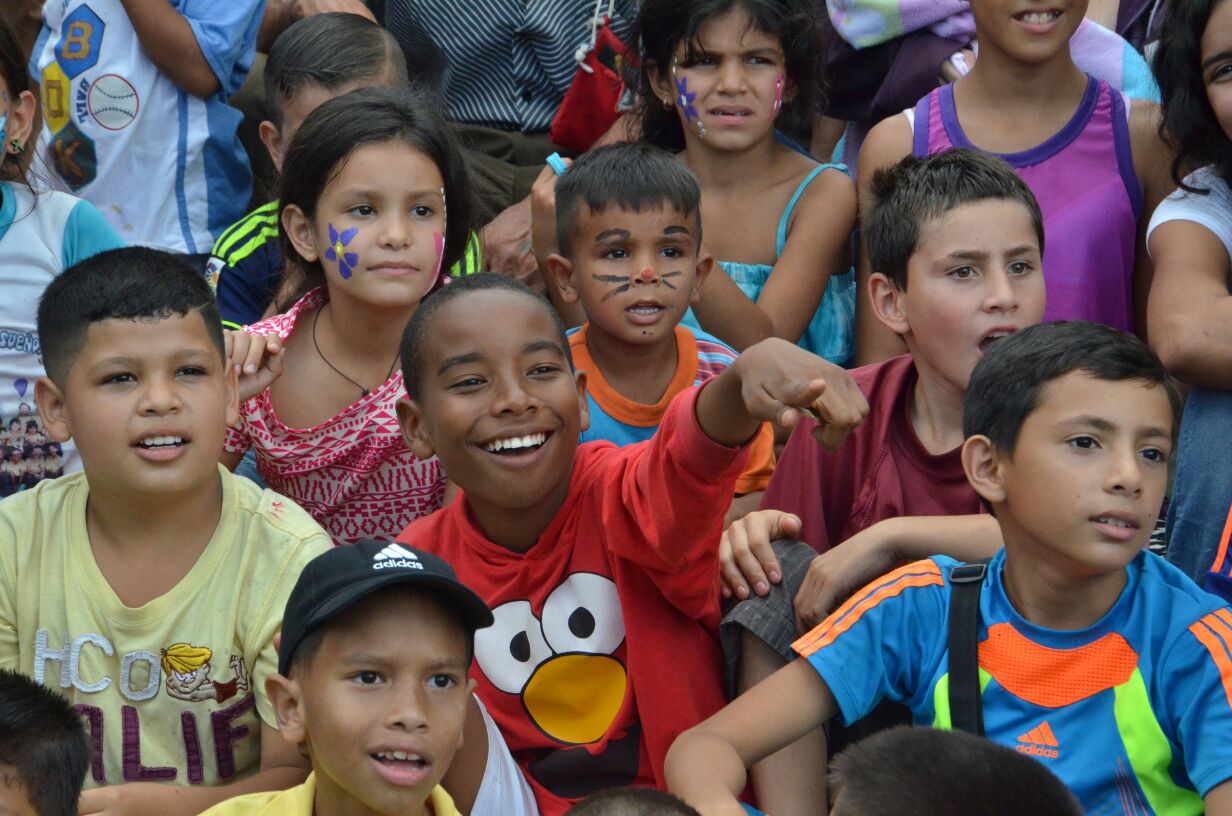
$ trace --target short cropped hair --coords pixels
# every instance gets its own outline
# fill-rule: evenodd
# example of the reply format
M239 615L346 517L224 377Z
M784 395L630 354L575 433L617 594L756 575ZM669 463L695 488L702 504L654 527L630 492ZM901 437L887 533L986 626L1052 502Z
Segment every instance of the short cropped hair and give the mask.
M352 13L332 12L307 17L294 23L279 36L269 52L263 76L267 110L271 121L280 129L283 124L282 104L304 87L312 85L331 91L350 83L387 77L397 86L408 83L408 69L403 50L386 30L368 18Z
M78 800L91 759L91 747L79 714L63 696L16 672L0 669L0 765L12 766L35 812L43 816L76 816Z
M619 787L605 789L588 797L569 811L572 816L698 816L698 811L671 794L650 788Z
M1012 456L1020 431L1027 418L1039 405L1041 394L1047 384L1072 372L1081 371L1101 380L1116 381L1136 380L1163 387L1170 403L1173 419L1172 432L1175 437L1182 408L1181 398L1176 383L1155 354L1138 338L1099 324L1082 321L1065 321L1034 325L997 341L975 366L964 400L963 417L963 436L982 435L988 437L996 449Z
M64 386L70 368L83 347L90 325L110 319L166 319L174 314L184 316L193 311L201 315L210 338L221 357L225 355L221 321L212 291L202 275L180 255L144 247L130 247L103 252L73 266L54 279L44 292L39 304L37 323L44 365L49 377L60 387Z
M1038 241L1040 253L1044 252L1044 224L1039 204L1027 184L1001 159L968 148L954 148L924 157L908 156L892 166L877 170L873 176L871 187L873 201L864 219L863 236L872 271L886 276L898 290L907 291L907 263L917 249L922 229L927 222L965 204L992 199L1018 201L1030 214Z
M616 143L593 150L580 157L556 184L557 237L560 254L571 258L580 209L586 205L592 214L611 206L636 213L648 209L668 208L695 219L697 246L701 246L700 186L694 174L684 163L663 149L644 143Z
M972 734L919 727L900 727L878 733L855 744L833 760L830 775L830 792L841 808L833 812L845 816L1034 816L1080 816L1083 812L1071 791L1039 761Z
M480 273L452 279L446 286L430 294L421 302L404 330L400 350L403 375L408 396L413 400L418 400L420 395L424 348L430 336L430 328L436 312L455 300L478 291L505 291L510 296L522 296L530 298L553 319L560 342L571 370L573 363L566 330L558 314L544 297L514 279L494 273Z

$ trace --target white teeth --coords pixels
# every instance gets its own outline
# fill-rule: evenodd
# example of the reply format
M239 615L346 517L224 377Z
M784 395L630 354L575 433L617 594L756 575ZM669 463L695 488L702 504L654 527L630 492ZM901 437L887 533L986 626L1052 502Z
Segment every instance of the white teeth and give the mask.
M1059 12L1052 11L1050 12L1035 12L1023 14L1019 19L1029 24L1045 24L1050 22L1059 16Z
M1119 519L1108 517L1099 517L1097 522L1111 526L1122 528L1131 528L1132 526L1129 522Z
M417 754L413 754L400 751L387 751L376 754L380 759L399 761L422 761L421 757Z
M155 447L170 446L182 444L183 439L177 436L158 436L145 438L141 443L144 447Z
M531 448L540 446L546 441L547 435L543 433L538 433L519 437L514 437L503 439L499 439L485 446L485 450L489 452L497 452L505 450Z

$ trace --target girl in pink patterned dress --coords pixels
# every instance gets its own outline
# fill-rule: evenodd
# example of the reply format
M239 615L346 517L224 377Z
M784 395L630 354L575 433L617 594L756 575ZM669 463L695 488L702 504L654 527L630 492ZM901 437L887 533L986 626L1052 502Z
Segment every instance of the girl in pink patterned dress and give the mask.
M367 87L327 102L307 117L285 156L281 196L281 239L288 263L280 312L228 338L232 359L241 373L241 420L228 434L223 463L232 468L250 447L255 449L258 470L269 486L300 504L329 531L338 545L368 537L393 538L412 520L435 510L443 503L447 482L437 460L418 461L403 442L395 405L406 394L398 356L403 329L423 298L447 279L441 274L462 256L471 230L470 190L460 152L431 103L411 92Z

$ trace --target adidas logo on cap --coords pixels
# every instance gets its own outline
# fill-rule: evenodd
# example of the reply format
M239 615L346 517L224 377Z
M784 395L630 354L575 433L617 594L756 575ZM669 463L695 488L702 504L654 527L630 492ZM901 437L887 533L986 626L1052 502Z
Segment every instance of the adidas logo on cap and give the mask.
M423 570L424 568L415 553L396 543L391 543L374 556L373 570L379 570L397 567L411 569Z

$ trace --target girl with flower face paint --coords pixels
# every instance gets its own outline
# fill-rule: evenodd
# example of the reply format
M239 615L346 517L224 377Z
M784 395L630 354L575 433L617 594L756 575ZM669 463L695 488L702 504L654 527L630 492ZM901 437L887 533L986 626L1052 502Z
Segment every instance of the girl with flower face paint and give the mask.
M732 290L755 302L775 334L841 363L850 353L854 296L848 246L855 219L855 188L841 166L820 164L787 142L778 129L808 127L819 108L822 46L814 9L806 0L649 0L640 7L639 32L643 45L640 120L647 140L676 152L701 181L705 249L717 258L727 278L713 276L703 287L700 301L686 321L740 347L743 316L730 300Z
M395 404L405 393L399 362L403 328L425 297L448 280L442 273L462 256L472 227L469 187L459 150L430 103L412 92L367 87L326 102L307 117L284 156L281 222L283 248L289 264L280 313L230 336L231 358L241 372L242 424L229 435L224 463L229 466L253 446L259 471L270 487L302 504L341 544L372 536L394 537L413 519L439 508L447 484L436 460L418 461L404 444L395 419Z

